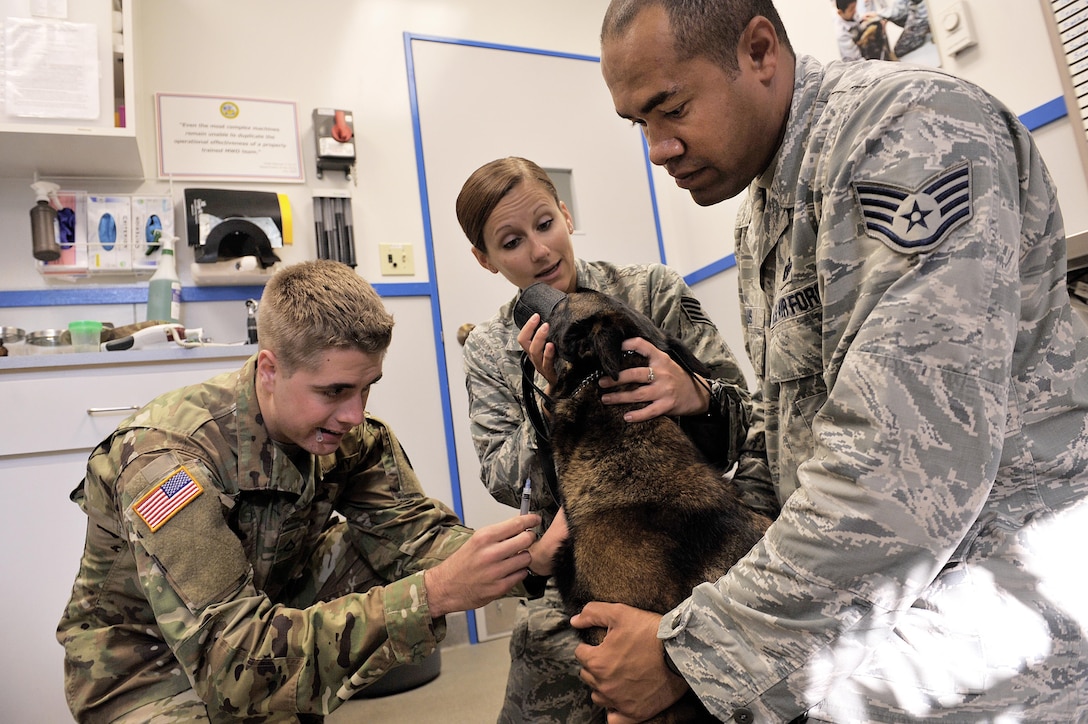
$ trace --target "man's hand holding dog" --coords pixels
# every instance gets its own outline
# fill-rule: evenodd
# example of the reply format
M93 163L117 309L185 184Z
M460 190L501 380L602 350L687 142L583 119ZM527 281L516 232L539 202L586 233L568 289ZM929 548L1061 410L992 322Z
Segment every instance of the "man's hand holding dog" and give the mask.
M668 354L641 337L623 341L622 350L635 352L648 359L648 367L637 367L621 371L618 381L603 375L598 383L604 390L624 385L639 385L631 389L604 394L601 399L606 404L646 403L644 407L628 412L624 418L627 422L641 422L663 415L683 416L705 413L708 409L710 397L709 389L676 363Z
M680 699L689 687L685 680L669 671L664 661L662 644L656 636L662 615L620 604L591 602L570 620L574 628L602 627L608 630L601 645L579 644L574 653L582 668L580 678L593 689L592 699L597 704L608 709L608 724L625 724L643 721L655 715Z

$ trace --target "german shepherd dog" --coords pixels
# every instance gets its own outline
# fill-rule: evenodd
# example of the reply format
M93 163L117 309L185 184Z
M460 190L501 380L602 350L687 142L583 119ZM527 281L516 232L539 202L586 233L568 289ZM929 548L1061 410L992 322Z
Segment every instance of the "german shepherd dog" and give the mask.
M616 379L622 369L648 365L645 356L620 350L623 340L640 336L666 352L689 372L709 377L709 370L676 339L666 336L649 318L611 296L582 289L559 302L549 318L549 340L555 344L557 373L550 433L561 503L565 510L570 536L555 560L556 583L568 612L573 616L589 601L618 602L663 614L688 597L696 584L718 579L760 539L770 521L742 505L732 484L710 466L673 418L662 416L640 423L626 423L622 416L633 405L603 405L597 380L604 374ZM691 692L653 722L715 721ZM597 645L604 638L604 629L583 630L583 640Z

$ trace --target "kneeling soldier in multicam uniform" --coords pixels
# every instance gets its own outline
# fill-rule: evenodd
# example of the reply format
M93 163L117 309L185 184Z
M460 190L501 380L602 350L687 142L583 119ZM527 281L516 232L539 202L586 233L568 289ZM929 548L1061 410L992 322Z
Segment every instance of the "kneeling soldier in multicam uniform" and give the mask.
M399 664L421 661L445 634L444 614L478 607L522 587L539 516L519 516L472 533L441 502L425 497L404 451L389 426L364 413L370 387L379 380L394 321L373 289L345 265L320 260L287 267L271 278L260 303L259 351L239 370L159 397L128 419L91 454L85 478L71 496L89 516L86 546L70 602L57 631L65 650L66 697L77 720L90 722L205 721L315 722Z

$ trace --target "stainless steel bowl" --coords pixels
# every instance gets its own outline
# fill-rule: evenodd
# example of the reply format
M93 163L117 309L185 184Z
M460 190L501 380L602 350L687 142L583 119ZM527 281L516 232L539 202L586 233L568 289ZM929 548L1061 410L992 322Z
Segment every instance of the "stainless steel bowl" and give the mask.
M26 336L26 343L31 354L46 354L67 351L71 346L70 339L64 336L67 330L61 329L45 329L31 332Z
M21 342L25 340L26 336L25 330L21 328L4 326L6 327L0 327L0 339L5 345L9 344Z

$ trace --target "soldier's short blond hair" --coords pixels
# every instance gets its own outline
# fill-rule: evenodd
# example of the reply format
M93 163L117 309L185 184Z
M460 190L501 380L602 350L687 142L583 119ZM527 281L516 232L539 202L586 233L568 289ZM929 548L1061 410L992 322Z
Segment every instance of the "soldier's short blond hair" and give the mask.
M259 303L257 327L260 349L270 349L289 373L302 369L313 369L318 365L320 354L329 349L353 349L372 354L384 354L390 345L394 321L374 288L350 267L340 262L325 260L315 260L293 264L278 271L267 283Z

